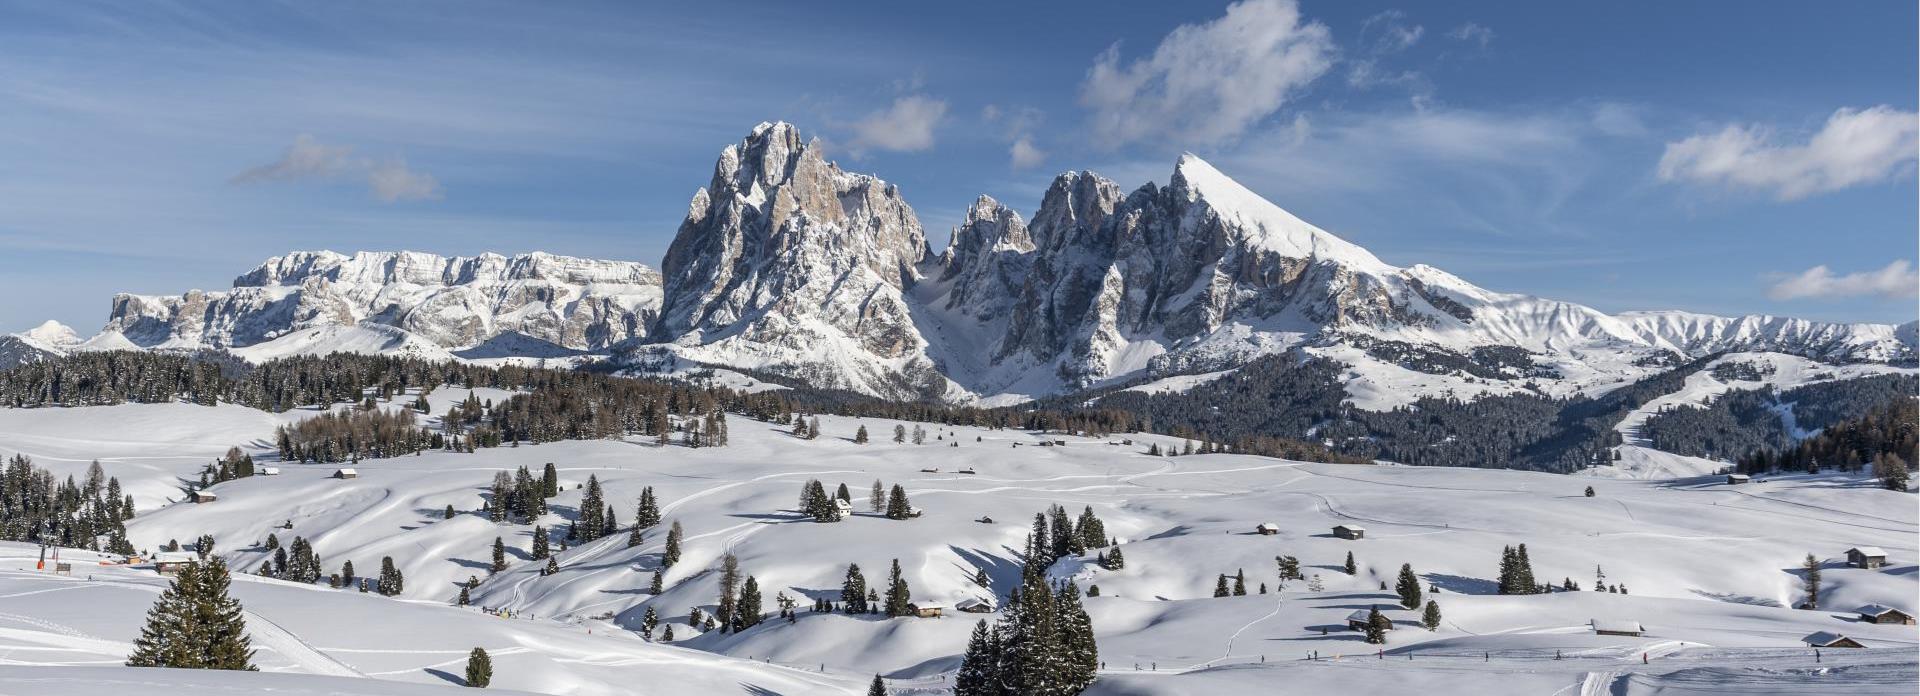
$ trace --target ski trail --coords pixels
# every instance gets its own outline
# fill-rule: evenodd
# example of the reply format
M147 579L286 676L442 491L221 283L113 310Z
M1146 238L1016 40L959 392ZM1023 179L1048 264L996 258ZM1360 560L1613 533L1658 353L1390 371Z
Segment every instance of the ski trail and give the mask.
M267 618L248 610L245 614L249 634L256 645L269 648L292 662L301 669L309 673L332 676L355 677L365 677L366 675L315 648L290 631Z

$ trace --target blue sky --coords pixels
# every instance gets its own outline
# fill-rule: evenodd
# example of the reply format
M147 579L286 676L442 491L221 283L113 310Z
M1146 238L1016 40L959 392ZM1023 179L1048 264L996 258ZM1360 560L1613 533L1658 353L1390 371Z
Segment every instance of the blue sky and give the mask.
M1487 287L1582 302L1607 311L1665 308L1893 323L1915 319L1916 7L1911 3L1849 3L1841 11L1798 3L1441 3L1250 0L1244 3L540 3L0 2L0 295L0 330L21 330L50 317L93 332L116 291L162 294L222 287L264 258L295 249L415 249L451 254L535 251L657 262L719 151L762 120L790 120L823 140L843 165L899 184L938 247L973 197L986 192L1028 214L1055 173L1092 168L1129 187L1166 178L1179 151L1193 150L1281 206L1398 264L1431 263Z

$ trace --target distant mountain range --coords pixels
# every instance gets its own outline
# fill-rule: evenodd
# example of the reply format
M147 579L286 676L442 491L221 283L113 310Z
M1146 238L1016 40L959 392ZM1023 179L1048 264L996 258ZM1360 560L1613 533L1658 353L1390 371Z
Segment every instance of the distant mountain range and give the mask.
M235 279L232 289L171 296L117 295L103 331L85 341L57 323L0 339L0 366L87 349L227 350L250 360L343 350L477 360L602 359L640 369L696 364L748 370L886 398L1002 404L1118 383L1186 389L1261 357L1294 349L1350 365L1345 385L1356 406L1383 409L1422 396L1535 392L1557 396L1603 390L1692 358L1723 351L1769 351L1836 363L1914 364L1917 324L1843 324L1764 316L1725 317L1683 312L1604 313L1578 304L1486 290L1425 264L1401 268L1284 211L1191 154L1179 158L1166 185L1146 184L1129 192L1091 171L1059 174L1031 220L983 195L937 254L899 188L876 177L842 170L788 123L765 123L722 151L708 186L697 192L658 273L643 264L548 255L446 257L410 252L298 252L274 258Z

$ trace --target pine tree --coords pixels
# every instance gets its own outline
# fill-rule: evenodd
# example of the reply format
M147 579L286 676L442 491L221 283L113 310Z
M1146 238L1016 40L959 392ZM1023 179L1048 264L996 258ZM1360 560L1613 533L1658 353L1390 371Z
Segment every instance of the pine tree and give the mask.
M1515 594L1539 594L1539 586L1535 578L1528 554L1526 545L1522 543L1517 546L1516 551L1517 586L1520 591Z
M531 551L531 557L535 560L541 560L548 559L550 555L549 543L547 530L542 526L536 525L532 533L533 537Z
M671 524L661 562L663 568L671 568L679 559L681 555L681 546L683 531L680 523L676 520Z
M994 634L984 619L976 623L954 680L954 696L998 696L1001 692L999 688L1000 681L997 669L999 646Z
M863 424L858 427L854 440L854 444L867 444L869 441L869 436L866 428Z
M716 611L716 618L724 631L736 627L735 611L740 582L740 575L737 557L730 553L724 553L721 559L720 582L720 595Z
M230 577L225 561L216 557L204 562L192 562L182 569L148 614L148 622L134 644L135 650L126 663L130 666L254 671L250 638L246 633L243 608L229 595Z
M911 507L908 501L907 496L902 486L895 484L891 489L888 498L885 516L889 519L898 520L904 520L909 518L911 514Z
M1244 574L1244 570L1240 569L1236 574L1233 585L1233 596L1244 596L1247 594Z
M911 599L911 592L908 585L903 576L898 560L894 559L892 563L885 600L885 614L890 617L903 617L911 614L909 606Z
M1217 579L1216 586L1213 593L1214 598L1231 596L1231 592L1226 574L1220 574Z
M667 625L663 631L660 642L665 643L670 643L674 641L674 633L672 625Z
M868 612L867 600L868 590L864 577L857 564L849 564L846 573L841 593L841 600L844 610L850 614L859 614Z
M844 482L838 484L835 496L839 500L849 504L850 508L851 498L850 491Z
M1083 553L1085 548L1101 548L1106 547L1108 538L1103 523L1093 512L1090 506L1086 506L1076 524L1076 533L1080 536L1083 547Z
M888 691L881 676L876 673L867 692L867 696L888 696Z
M456 604L458 606L469 606L470 602L470 588L461 584Z
M762 597L756 577L748 576L745 580L740 591L734 617L734 631L739 632L759 624L763 618L763 608Z
M1343 568L1344 572L1350 576L1357 575L1357 565L1353 554L1350 550L1346 556Z
M1400 596L1402 606L1408 609L1413 609L1421 606L1421 588L1417 577L1411 568L1410 564L1403 564L1399 574L1396 586L1396 591Z
M1437 630L1440 624L1442 619L1440 607L1436 600L1427 600L1422 616L1422 625L1430 631Z
M352 585L356 578L355 570L352 561L348 560L343 563L341 573L343 585Z
M383 557L377 591L381 594L387 596L396 596L402 593L404 581L402 573L395 565L391 556Z
M579 508L579 513L573 525L573 532L581 542L593 541L603 535L606 521L604 515L605 503L602 490L596 476L590 474Z
M540 572L540 576L551 576L557 574L560 569L557 563L557 559L553 557L547 557L547 562Z
M652 486L647 486L642 490L636 512L636 528L650 528L657 525L661 522L661 515Z
M1099 666L1097 648L1092 624L1081 602L1078 588L1069 581L1054 596L1056 644L1064 663L1060 676L1060 693L1073 694L1084 690L1093 684Z
M662 593L664 589L663 584L663 570L657 568L653 575L650 583L648 592L654 595L658 595Z
M653 633L659 622L658 614L653 606L649 605L644 613L641 623L642 632L644 637L648 640L653 640Z
M549 462L545 464L540 482L541 495L546 498L551 498L557 496L559 492L559 485L556 467L553 463Z
M443 514L443 519L451 520L456 516L456 512L454 508L450 503L445 508Z
M1802 564L1803 574L1803 588L1807 595L1807 599L1804 605L1805 609L1819 609L1819 593L1822 582L1821 563L1813 554L1809 553Z
M1124 557L1121 548L1113 545L1107 553L1106 558L1105 567L1109 570L1120 570L1124 568Z
M484 688L490 685L492 673L492 667L490 657L483 648L476 647L470 652L465 671L465 683L467 687Z
M1391 624L1389 620L1375 607L1369 610L1365 631L1365 642L1371 644L1386 644L1386 631Z
M505 547L503 539L497 536L495 540L492 548L490 572L497 573L505 570L507 566Z

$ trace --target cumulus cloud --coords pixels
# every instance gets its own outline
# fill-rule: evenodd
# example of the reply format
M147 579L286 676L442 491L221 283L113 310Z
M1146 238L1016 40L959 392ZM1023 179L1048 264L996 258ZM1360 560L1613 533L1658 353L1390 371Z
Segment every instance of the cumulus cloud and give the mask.
M1856 272L1837 276L1825 265L1819 265L1780 279L1769 288L1768 296L1776 300L1789 300L1805 298L1830 298L1878 295L1892 299L1913 299L1920 290L1920 276L1906 260L1897 260L1878 270Z
M1010 154L1012 167L1018 169L1030 168L1044 162L1046 153L1039 149L1034 145L1030 136L1022 135L1015 140L1010 147Z
M853 148L857 151L868 149L895 151L921 151L931 148L935 143L934 129L946 115L949 105L943 100L917 94L896 98L890 106L868 115L854 125Z
M238 184L315 179L359 179L364 181L375 198L387 203L438 198L441 191L437 180L429 174L410 169L404 160L394 159L379 162L366 158L353 156L353 147L323 144L309 134L300 134L278 160L250 168L233 177L231 183Z
M1804 144L1778 144L1768 131L1758 126L1732 125L1717 133L1697 135L1667 145L1656 172L1663 181L1686 181L1768 191L1781 200L1791 200L1889 179L1911 172L1920 143L1920 115L1883 105L1861 110L1841 108Z
M1080 103L1091 111L1092 127L1101 146L1112 147L1147 138L1172 138L1180 146L1202 146L1234 139L1279 109L1289 97L1325 73L1333 62L1335 48L1326 25L1303 21L1297 4L1291 0L1245 0L1228 7L1225 15L1210 22L1179 26L1167 35L1149 56L1123 63L1117 43L1098 56L1080 88Z
M1449 32L1447 36L1455 40L1477 44L1483 48L1490 44L1494 37L1494 33L1491 29L1473 22L1467 22Z

